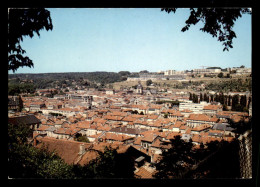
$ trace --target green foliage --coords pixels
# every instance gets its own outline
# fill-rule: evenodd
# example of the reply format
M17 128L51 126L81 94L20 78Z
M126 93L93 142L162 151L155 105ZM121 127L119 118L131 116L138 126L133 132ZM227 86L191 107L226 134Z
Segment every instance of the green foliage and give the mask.
M12 8L8 10L8 70L12 70L14 72L20 67L28 66L29 67L33 67L33 63L31 59L23 54L27 52L21 47L20 43L25 36L33 37L35 33L40 37L39 31L43 29L52 30L53 28L52 22L49 11L43 8L25 9Z
M75 139L74 137L75 141L90 143L90 142L86 135L76 134Z
M198 103L198 96L197 95L193 93L193 94L192 98L194 99L192 99L193 103Z
M146 81L146 85L149 86L153 83L152 80L150 80L150 79Z
M180 101L176 100L177 101L156 101L156 104L159 104L170 103L174 105L179 105Z
M231 91L235 92L246 91L250 91L252 90L252 86L251 79L244 79L246 80L236 79L238 80L233 80L221 81L207 84L205 88L207 90L211 90L221 92L226 92Z
M79 72L75 73L71 72L69 73L51 73L29 74L10 74L9 77L10 79L14 78L25 79L29 79L33 80L33 84L35 88L40 89L44 89L58 87L62 88L67 87L74 87L76 86L72 84L74 80L78 86L84 86L88 88L104 88L106 84L110 84L115 82L124 81L126 80L129 75L130 77L129 73L125 72L113 73L115 72ZM14 82L13 79L12 82Z
M186 169L190 167L194 164L195 161L192 157L193 153L192 154L192 149L193 145L191 141L187 142L183 141L180 136L176 136L175 139L171 139L171 148L162 152L162 158L159 163L155 164L156 169L158 172L153 176L156 178L164 179L173 178L183 178L183 174L186 170Z
M89 166L93 166L92 167L94 170L94 174L95 178L114 178L115 176L115 157L117 153L116 150L107 147L106 146L103 154L103 152L99 152L99 156L94 160L89 163Z
M190 26L198 24L199 22L203 25L200 29L200 30L209 34L213 37L217 37L218 41L223 43L224 47L223 51L227 50L228 52L230 48L234 48L233 47L232 43L234 38L236 38L236 34L233 30L233 27L238 18L242 16L242 14L251 14L251 12L249 8L235 8L231 9L219 8L205 8L201 7L203 8L190 8L190 16L185 22L186 25L182 28L182 32L189 30ZM168 13L172 12L175 13L177 9L178 8L162 8L162 11L166 11Z
M121 76L128 76L132 74L128 71L121 71L117 73Z
M50 152L46 146L42 146L41 148L36 148L31 145L27 143L27 138L32 132L27 125L21 125L17 126L9 124L8 127L8 176L12 178L33 178L56 179L73 179L96 178L134 178L134 164L129 157L125 154L118 154L116 150L109 147L105 148L104 152L98 151L99 156L88 164L84 166L76 165L69 165L64 162L55 152Z
M155 166L158 172L153 176L159 179L165 179L172 178L176 179L199 178L224 178L239 177L240 171L239 157L238 153L239 147L237 140L231 142L223 141L211 141L205 145L201 143L199 149L193 149L193 145L191 141L187 142L179 138L181 136L176 136L174 140L171 140L172 149L167 150L163 151L162 158L159 163L155 164Z
M57 178L55 179L64 178L69 178L73 177L70 171L72 166L67 165L62 159L53 152L49 152L46 147L42 147L40 150L27 143L27 139L32 132L28 126L24 125L14 125L8 124L8 176L12 178Z
M166 118L168 118L169 113L165 113L163 117Z
M133 110L132 109L131 114L138 114L138 111L137 110Z
M189 100L192 100L194 104L195 103L198 103L199 99L198 101L199 98L197 97L199 96L194 93L190 93Z
M17 144L13 144L11 149L9 149L8 156L8 162L9 168L8 166L9 171L8 173L9 177L16 178L53 178L57 179L64 178L69 178L73 176L70 171L71 166L67 165L64 161L53 152L49 152L46 148L38 149L32 146L27 144L23 144L19 145Z
M228 123L230 126L230 127L234 128L233 132L237 134L242 134L246 132L248 130L252 129L252 119L250 116L248 120L241 120L237 122L234 122L232 119L228 119Z
M228 111L228 108L226 104L223 104L223 111Z
M203 161L199 162L195 170L190 170L186 175L186 177L196 179L210 179L215 178L213 179L226 178L240 178L240 173L239 150L239 145L237 140L235 140L231 142L223 141L223 140L220 142L216 141L208 143L207 142L208 148L200 150L204 157Z
M218 74L219 79L220 78L223 78L223 73L222 72Z
M26 125L24 124L18 125L8 124L8 143L11 145L15 143L18 144L25 144L27 141L27 137L28 137L32 134L32 130Z
M51 112L49 114L53 116L61 116L63 115L59 113L55 113Z
M9 82L8 85L8 95L19 95L21 93L34 93L36 89L35 90L35 86L31 83L25 83L21 84L12 82Z
M93 178L133 178L134 176L134 164L131 160L127 155L119 154L117 153L116 149L111 148L111 146L107 147L106 145L104 152L100 151L98 151L99 156L96 159L92 160L88 165L84 166L87 167L89 172Z

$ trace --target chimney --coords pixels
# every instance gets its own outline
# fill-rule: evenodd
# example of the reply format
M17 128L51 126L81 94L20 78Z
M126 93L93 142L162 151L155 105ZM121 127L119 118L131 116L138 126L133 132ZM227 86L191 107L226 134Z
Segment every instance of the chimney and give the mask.
M85 153L85 145L84 144L80 144L79 147L79 153L77 154L82 155Z
M33 146L35 147L37 145L37 141L35 137L33 140Z

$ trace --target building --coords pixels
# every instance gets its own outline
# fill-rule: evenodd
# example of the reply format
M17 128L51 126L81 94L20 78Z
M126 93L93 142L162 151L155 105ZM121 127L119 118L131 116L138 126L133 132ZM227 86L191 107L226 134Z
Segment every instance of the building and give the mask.
M204 114L206 114L212 116L217 114L217 113L221 112L223 107L221 106L223 105L213 105L209 104L211 105L204 106L203 110Z
M174 70L168 70L164 72L164 75L173 75L177 72Z
M92 106L93 98L94 97L89 95L83 94L76 93L72 94L66 94L66 97L64 98L72 100L77 100L86 104L86 107L91 108Z
M205 69L193 69L193 73L196 74L217 74L221 72L222 71L220 67L209 67Z
M218 118L214 117L212 117L212 118L204 114L192 114L187 118L186 123L188 127L195 128L203 124L208 124L212 126L218 122L219 120Z
M210 73L212 72L208 69L193 69L193 73L196 74L205 74Z
M109 95L114 95L115 94L115 90L106 90L106 94Z
M20 111L22 109L23 105L22 98L21 100L20 96L8 96L8 110Z
M143 87L139 81L138 87L137 85L136 92L137 94L141 94L142 96L143 92Z
M208 103L204 101L203 101L199 103L193 103L192 101L189 101L185 102L181 102L179 105L179 111L188 110L189 110L196 114L201 114L205 111L203 110L205 106L209 105L209 103Z
M26 115L28 116L24 116L14 117L8 118L8 123L14 125L22 125L24 124L30 127L30 128L35 130L36 129L40 127L41 121L33 115Z

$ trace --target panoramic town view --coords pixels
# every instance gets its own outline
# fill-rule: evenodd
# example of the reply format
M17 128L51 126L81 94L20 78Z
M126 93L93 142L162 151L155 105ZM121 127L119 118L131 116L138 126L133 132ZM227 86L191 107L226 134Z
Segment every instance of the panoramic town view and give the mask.
M100 179L114 178L139 179L190 179L235 178L252 179L252 80L251 57L251 10L246 8L240 9L198 9L126 9L9 9L8 78L8 178L81 179L91 178ZM192 23L190 14L198 15L197 20L207 20L207 15L214 15L221 23L226 34L214 27L216 36L204 27L204 32L192 30L187 31L192 24L184 21L188 19ZM175 31L159 29L160 37L156 30L161 26L168 25L168 29L175 27L171 21L175 16L183 19L176 29L179 35L171 41ZM120 43L119 38L124 36L125 43ZM189 25L184 31L180 31L185 24ZM151 24L153 28L141 28L143 24L147 27ZM130 34L136 28L139 33ZM107 30L101 30L105 24ZM234 28L229 20L233 20ZM61 38L61 32L66 34ZM177 45L176 49L169 47ZM170 35L164 35L165 31ZM158 28L157 22L161 24Z

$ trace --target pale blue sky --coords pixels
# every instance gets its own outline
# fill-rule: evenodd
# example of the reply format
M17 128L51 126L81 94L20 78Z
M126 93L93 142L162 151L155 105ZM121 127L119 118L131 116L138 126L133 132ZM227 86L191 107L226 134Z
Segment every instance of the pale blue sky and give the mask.
M237 20L234 27L237 37L233 41L234 48L224 52L223 51L224 46L210 35L199 30L201 25L192 26L187 32L181 32L182 27L185 26L185 21L189 15L189 9L177 9L176 14L163 12L158 8L124 8L120 9L84 8L53 8L48 8L51 14L53 25L53 30L48 32L44 30L40 31L40 38L36 35L32 38L26 37L21 45L27 51L26 55L30 57L34 63L34 68L19 68L16 73L36 73L59 72L84 72L103 71L114 72L123 71L138 72L142 70L147 70L151 72L170 69L177 70L189 70L199 68L202 66L217 66L222 68L231 67L237 67L243 65L247 67L251 67L251 15L245 15Z

